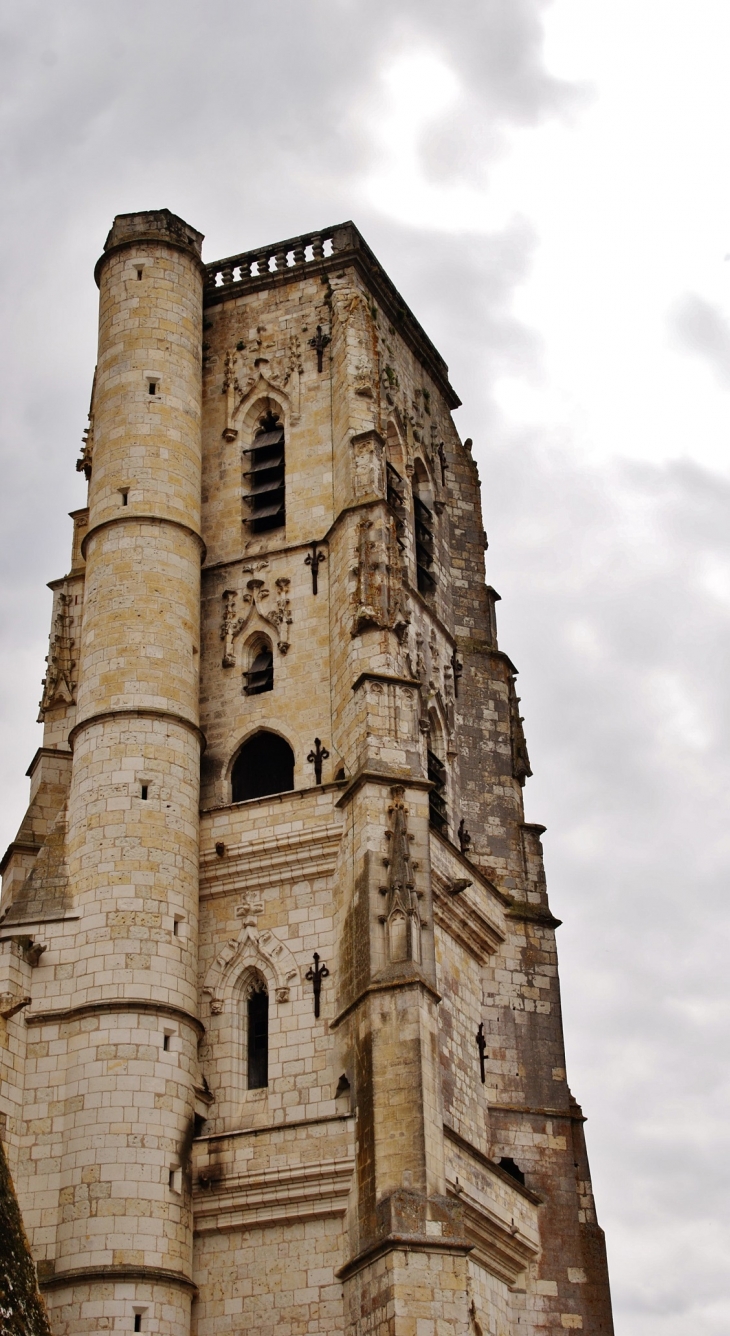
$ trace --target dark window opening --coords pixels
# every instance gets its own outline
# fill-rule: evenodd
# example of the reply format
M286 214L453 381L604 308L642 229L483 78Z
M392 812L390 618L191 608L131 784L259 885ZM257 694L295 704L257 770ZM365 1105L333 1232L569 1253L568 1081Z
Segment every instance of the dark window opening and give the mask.
M128 506L128 489L124 489L120 489L121 501L122 506Z
M153 381L148 382L148 391L149 395L155 395L157 388L157 382Z
M429 816L431 825L442 834L446 834L448 825L448 813L444 795L446 788L446 767L436 754L429 749L427 753L427 768L428 778L434 786L429 793Z
M137 280L142 280L143 274L143 269L141 268L137 268Z
M232 770L232 801L236 803L273 794L291 791L294 786L294 754L288 743L277 735L264 730L253 735L240 751Z
M170 1034L165 1033L163 1037L163 1051L169 1051L170 1047Z
M524 1186L525 1182L525 1176L523 1172L511 1157L502 1157L499 1161L499 1166L519 1183Z
M268 1026L269 998L264 983L258 983L249 995L247 1004L248 1020L247 1064L248 1080L248 1089L258 1089L268 1086Z
M267 646L259 650L254 658L249 669L244 675L245 680L244 691L247 695L259 694L272 690L274 683L273 655L271 647Z
M414 503L415 539L417 574L417 586L420 592L426 594L432 593L436 587L436 581L431 569L434 561L434 540L433 513L417 493L418 482L414 480Z
M251 447L243 452L248 458L248 468L243 471L248 484L248 491L245 499L250 511L248 522L253 533L264 532L285 526L285 448L284 429L276 415L270 412L262 419Z
M142 1328L141 1325L142 1319L141 1314L136 1314L134 1318L134 1332L141 1332ZM141 271L138 276L141 277Z
M148 796L148 784L141 784L141 800L147 800Z
M395 468L390 462L386 461L387 502L394 514L396 523L396 536L399 547L403 552L405 544L402 537L404 526L406 511L405 490L403 480Z

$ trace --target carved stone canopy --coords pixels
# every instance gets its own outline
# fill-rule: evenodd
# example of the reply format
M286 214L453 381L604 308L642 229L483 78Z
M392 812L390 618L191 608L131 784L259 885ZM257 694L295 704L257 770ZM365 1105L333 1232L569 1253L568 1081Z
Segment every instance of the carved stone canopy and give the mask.
M289 594L291 582L288 577L280 577L274 582L277 592L275 606L269 605L270 592L259 572L267 567L268 562L261 562L254 566L244 566L243 571L251 576L241 597L242 611L240 617L237 612L239 593L233 589L226 589L222 596L224 604L220 635L224 645L222 667L235 667L235 641L244 630L255 625L257 619L273 631L279 652L285 655L289 648L289 629L292 624L291 605Z

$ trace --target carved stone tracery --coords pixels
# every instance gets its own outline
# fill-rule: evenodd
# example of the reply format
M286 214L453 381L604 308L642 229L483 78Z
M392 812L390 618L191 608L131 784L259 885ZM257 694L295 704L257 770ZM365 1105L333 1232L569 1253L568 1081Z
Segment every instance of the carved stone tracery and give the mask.
M422 925L413 868L410 856L410 838L407 827L408 809L404 801L405 791L402 786L393 786L391 790L391 802L387 808L393 826L386 834L390 844L389 857L384 861L388 869L387 885L380 892L387 897L385 911L381 919L385 926L389 963L408 961L421 962L421 933Z
M391 514L381 514L374 519L363 516L358 525L355 574L356 584L354 597L355 613L352 632L354 636L372 627L393 630L400 640L404 639L410 623L410 611L402 577L402 557L398 543L395 520Z
M233 440L238 434L236 422L239 411L260 381L264 390L267 384L286 393L291 409L291 419L296 423L300 414L300 378L304 371L301 341L298 335L291 332L283 342L278 332L267 332L264 326L259 326L256 337L248 346L225 352L222 393L226 398L226 424L223 434L226 439Z

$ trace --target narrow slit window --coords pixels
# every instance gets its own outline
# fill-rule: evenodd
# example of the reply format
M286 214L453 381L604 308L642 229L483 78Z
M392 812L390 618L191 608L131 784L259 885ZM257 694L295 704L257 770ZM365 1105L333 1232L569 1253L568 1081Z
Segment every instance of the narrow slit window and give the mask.
M285 505L285 446L284 429L277 416L270 411L262 420L251 447L244 451L244 478L247 488L245 500L249 510L247 521L252 532L257 533L284 527L286 518Z
M143 276L143 268L139 267L138 267L136 271L138 281L141 281Z
M138 1313L134 1317L134 1332L142 1332L142 1315ZM141 277L141 273L139 273L137 277Z
M170 1051L170 1033L165 1033L163 1037L163 1051Z
M152 396L156 395L157 391L157 382L150 380L148 383L148 393Z
M253 985L247 1000L247 1053L248 1089L259 1089L268 1086L268 1037L269 999L265 984L261 981Z
M148 784L144 783L141 786L141 800L148 800Z
M429 793L429 814L430 824L442 834L446 834L448 827L448 813L445 799L446 785L446 767L437 755L428 748L427 757L427 767L428 779L432 782L433 786Z

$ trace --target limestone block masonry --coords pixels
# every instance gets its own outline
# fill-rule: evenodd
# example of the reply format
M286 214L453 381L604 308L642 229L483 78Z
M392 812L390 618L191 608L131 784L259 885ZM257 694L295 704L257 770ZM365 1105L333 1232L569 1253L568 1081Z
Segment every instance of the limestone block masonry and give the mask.
M45 740L30 765L30 808L4 859L0 927L0 1128L54 1336L137 1331L186 1336L543 1336L574 1330L605 1336L613 1331L603 1235L596 1221L580 1111L566 1081L553 915L547 902L540 827L524 823L523 787L530 770L512 662L497 644L495 591L486 584L478 469L450 416L459 403L444 362L351 222L204 265L201 234L166 209L116 217L95 272L100 292L99 352L79 467L88 483L88 504L75 512L70 570L55 581L48 660L39 702Z

